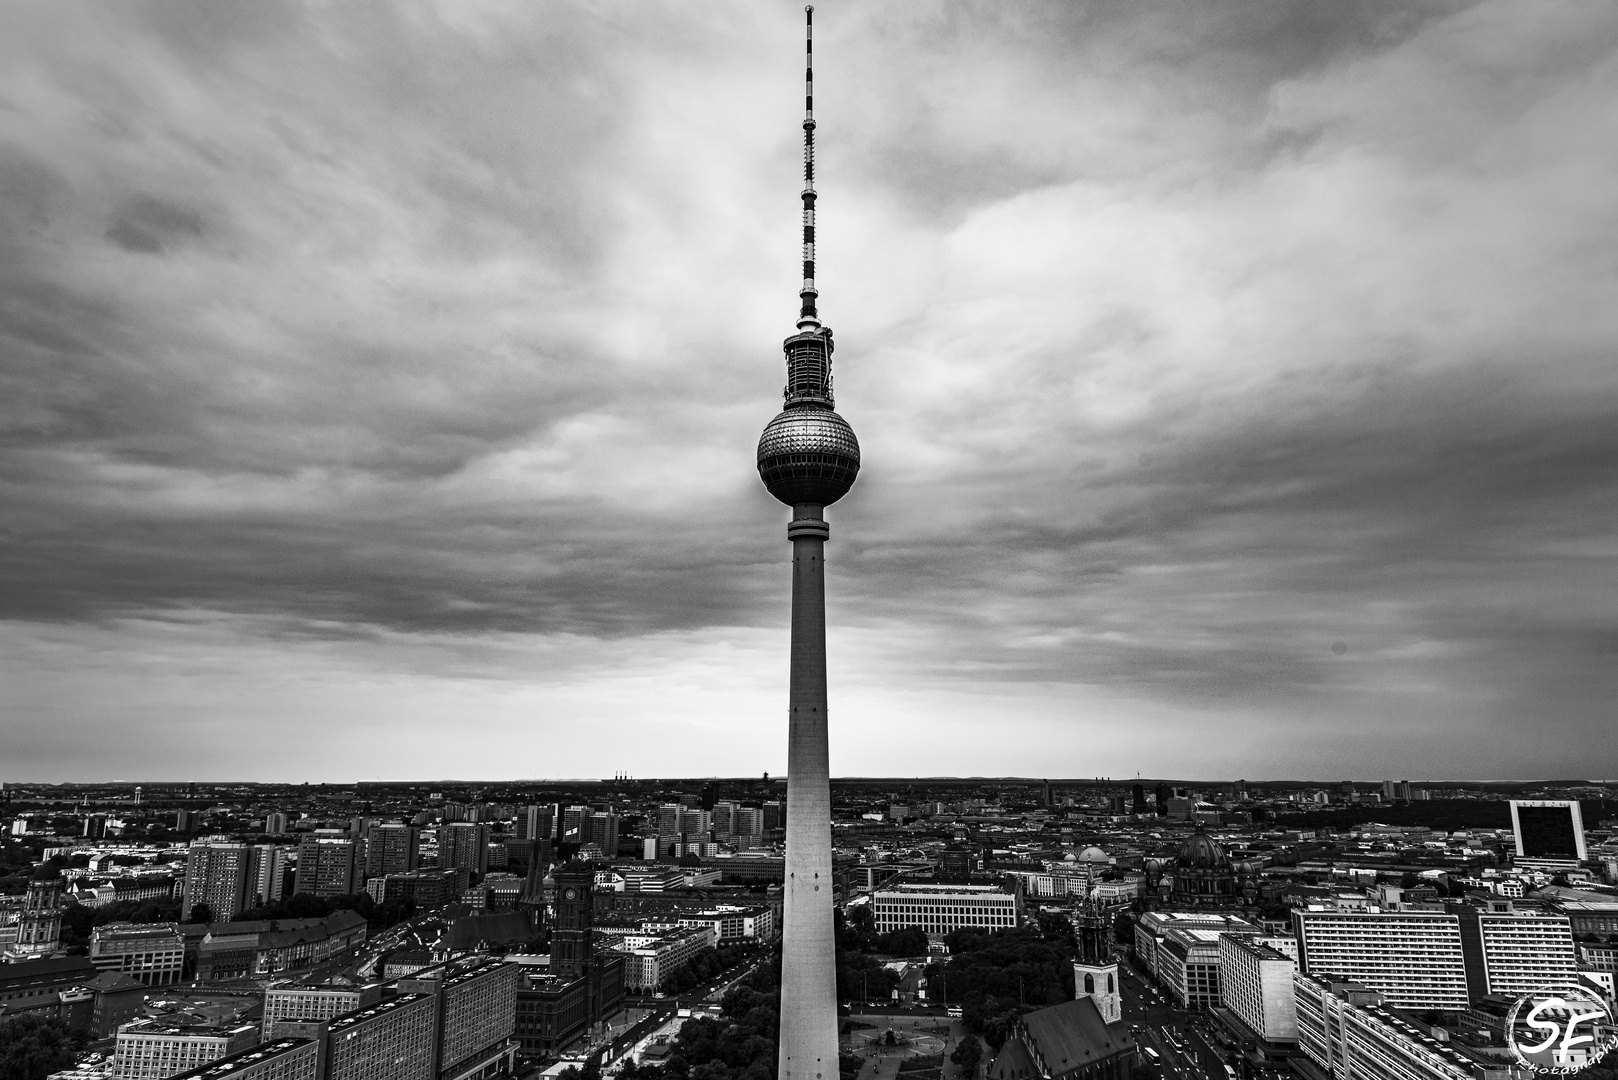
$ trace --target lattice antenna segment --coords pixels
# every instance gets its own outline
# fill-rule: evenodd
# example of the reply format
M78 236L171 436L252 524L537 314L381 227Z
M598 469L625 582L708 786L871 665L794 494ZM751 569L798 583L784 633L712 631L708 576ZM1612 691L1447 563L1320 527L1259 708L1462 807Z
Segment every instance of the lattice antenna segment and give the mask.
M804 189L802 193L803 211L803 284L800 291L801 307L798 325L800 329L813 329L819 326L816 304L818 293L815 283L815 223L814 156L813 79L812 4L805 7L806 17L806 83L804 131Z

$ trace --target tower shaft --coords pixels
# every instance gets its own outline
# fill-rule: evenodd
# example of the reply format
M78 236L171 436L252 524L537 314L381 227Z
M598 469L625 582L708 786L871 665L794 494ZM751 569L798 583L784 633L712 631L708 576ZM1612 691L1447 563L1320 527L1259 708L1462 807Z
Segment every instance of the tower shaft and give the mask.
M787 533L793 549L788 754L779 1080L836 1080L838 1065L827 705L824 548L829 535L821 504L797 504Z

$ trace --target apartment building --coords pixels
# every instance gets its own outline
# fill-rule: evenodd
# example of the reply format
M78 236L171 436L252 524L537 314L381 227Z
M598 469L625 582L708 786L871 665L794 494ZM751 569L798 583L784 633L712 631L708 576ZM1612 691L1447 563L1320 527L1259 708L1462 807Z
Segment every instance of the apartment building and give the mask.
M1284 940L1226 933L1219 938L1218 953L1221 993L1225 1007L1235 1014L1252 1032L1267 1043L1293 1043L1298 1039L1293 978L1296 968L1295 957L1279 948Z
M1492 1075L1504 1077L1507 1073L1502 1062L1489 1063L1466 1056L1450 1044L1438 1042L1416 1026L1382 1007L1382 995L1362 984L1312 975L1299 971L1293 976L1299 1047L1310 1063L1335 1080L1473 1080Z
M1381 995L1386 1004L1403 1009L1464 1011L1469 999L1459 917L1450 911L1350 912L1293 909L1294 935L1299 945L1299 969L1360 984Z

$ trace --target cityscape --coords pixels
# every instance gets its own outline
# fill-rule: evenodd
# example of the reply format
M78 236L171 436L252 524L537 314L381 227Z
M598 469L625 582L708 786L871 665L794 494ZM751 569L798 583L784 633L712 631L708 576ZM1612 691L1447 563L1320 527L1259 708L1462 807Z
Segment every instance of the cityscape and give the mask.
M376 6L158 1L0 10L0 927L0 1080L1618 1080L1617 502L1618 196L1618 10L1463 0L1392 4L956 3L766 4L415 2Z
M56 1025L77 1038L83 1063L48 1074L63 1077L404 1077L769 1075L776 1022L757 1012L780 980L787 837L784 777L503 783L5 785L0 916L0 1018ZM1514 1000L1540 986L1571 982L1610 1000L1618 964L1618 789L1586 784L1268 783L1093 779L907 780L874 778L831 782L832 959L841 1075L1015 1078L1058 1045L1084 1055L1056 1076L1400 1076L1461 1079L1519 1076L1505 1037Z

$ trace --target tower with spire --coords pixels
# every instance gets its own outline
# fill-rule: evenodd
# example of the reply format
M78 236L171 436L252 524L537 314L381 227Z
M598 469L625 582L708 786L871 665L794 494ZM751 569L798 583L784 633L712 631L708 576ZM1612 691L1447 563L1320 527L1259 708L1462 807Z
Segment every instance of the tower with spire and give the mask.
M1073 963L1076 998L1091 998L1105 1023L1116 1023L1122 1018L1120 974L1111 921L1104 907L1097 898L1092 886L1080 907L1075 928L1077 953Z
M815 193L812 32L812 7L806 7L806 79L804 157L802 282L796 332L783 341L787 373L782 411L766 425L758 444L757 461L761 478L772 496L793 509L786 533L793 550L788 731L788 754L779 1080L837 1080L838 1064L826 674L824 548L830 534L823 510L849 491L860 468L859 445L849 424L836 412L831 379L832 332L820 322L815 274Z

